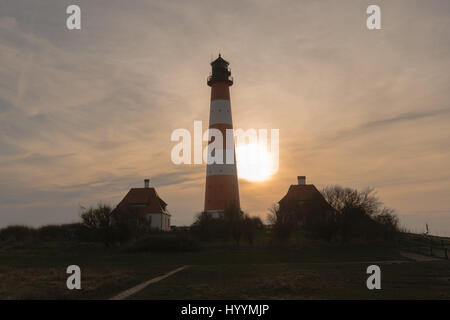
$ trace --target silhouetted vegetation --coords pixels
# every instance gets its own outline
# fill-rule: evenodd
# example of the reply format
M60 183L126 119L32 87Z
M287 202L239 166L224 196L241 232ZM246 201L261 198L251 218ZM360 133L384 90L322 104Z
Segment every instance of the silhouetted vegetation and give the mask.
M88 231L87 233L90 235L89 240L98 240L104 242L107 246L117 241L122 241L125 237L114 229L112 225L112 211L111 207L100 203L97 207L81 208L80 216L82 220L83 225Z
M30 245L35 244L40 241L87 241L92 240L93 236L90 234L88 229L82 223L72 223L74 224L52 225L48 225L37 228L34 228L26 226L11 226L1 229L0 230L0 241L3 243L16 244L26 244Z
M200 239L205 241L212 240L218 240L227 241L231 239L237 244L239 244L243 235L250 244L253 243L255 235L258 231L263 230L263 224L260 218L256 217L250 217L237 207L229 206L217 217L213 217L210 213L204 212L199 213L191 227L192 233Z
M323 239L327 241L346 242L356 240L388 240L395 239L399 229L398 219L393 210L383 206L373 190L369 189L361 191L336 185L322 189L323 198L317 207L312 204L301 203L296 207L290 207L290 210L282 209L278 206L273 207L268 217L270 239L267 235L266 228L259 217L251 217L238 208L231 206L215 217L205 212L198 214L190 228L185 228L167 233L152 229L147 220L132 213L123 214L113 211L110 206L102 204L87 208L82 207L80 213L81 223L76 223L61 225L50 225L34 228L23 226L11 226L0 230L0 242L5 243L18 243L31 244L41 241L97 242L109 246L121 245L132 251L186 251L195 250L200 247L199 239L203 244L219 241L225 243L229 241L239 244L243 241L253 245L257 239L266 243L271 239L277 242L285 242L297 234L296 239Z
M9 226L4 228L0 230L0 240L3 241L11 242L20 241L20 242L25 241L29 241L33 240L37 238L37 233L36 229L25 226L13 225L15 226Z
M262 221L259 217L251 217L247 215L244 216L243 225L243 234L245 238L249 244L253 244L257 233L264 230L264 225Z
M90 230L90 234L94 235L93 239L101 241L108 246L110 245L123 243L132 239L136 239L147 235L152 232L150 225L146 219L140 217L136 214L132 213L113 212L110 206L102 204L99 204L97 207L83 208L80 215L84 226Z
M330 186L323 189L322 193L327 201L336 211L335 225L336 235L344 242L353 239L363 239L367 240L380 239L390 240L394 238L398 231L398 219L393 210L385 207L376 195L373 189L358 190L339 186Z
M282 211L278 205L273 205L269 213L268 217L268 221L271 226L271 232L273 237L277 240L283 242L290 238L292 234L296 229L296 222L297 218L295 212L291 211Z
M136 252L181 252L194 251L198 250L200 246L199 242L192 237L187 233L181 232L173 232L169 233L165 232L155 232L157 233L150 234L134 240L127 243L125 247L127 251Z
M111 214L112 210L110 206L102 204L99 204L96 208L92 207L88 208L81 207L81 211L80 216L84 225L88 228L98 230L106 229L110 227L111 223Z
M58 225L48 225L37 228L25 226L10 226L0 230L0 241L4 243L18 244L21 243L27 243L31 244L40 241L66 241L89 242L101 242L107 246L120 244L147 236L153 233L158 233L154 230L151 230L150 226L145 219L140 218L136 215L132 214L118 214L114 215L110 206L102 204L100 204L95 207L86 208L82 207L80 213L81 223L77 223Z
M283 209L278 206L272 208L268 218L271 225L271 229L273 238L279 241L285 241L291 237L294 232L303 232L308 236L314 238L320 238L329 241L335 240L345 242L356 239L361 240L376 240L378 239L389 240L393 239L399 231L398 219L393 210L385 207L372 189L368 189L361 191L349 188L344 188L340 186L330 186L322 189L322 194L326 200L334 210L323 211L317 210L305 210L305 207L300 205L290 210Z
M46 241L59 240L63 241L66 240L68 241L84 239L83 240L89 239L88 230L80 223L72 223L74 224L54 225L49 225L43 226L37 229L38 237L41 240Z

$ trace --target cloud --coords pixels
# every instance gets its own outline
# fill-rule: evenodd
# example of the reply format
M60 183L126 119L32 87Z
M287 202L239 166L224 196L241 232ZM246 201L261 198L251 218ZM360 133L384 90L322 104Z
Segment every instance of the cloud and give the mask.
M0 98L0 115L3 111L4 112L8 111L11 107L11 105L6 101Z
M15 18L10 16L2 16L4 17L0 17L0 28L5 29L10 31L14 31L17 27L17 22Z
M368 122L360 126L361 129L366 128L380 128L384 126L397 124L397 123L409 121L418 120L435 117L446 116L450 114L450 108L446 108L442 109L438 109L426 111L411 112L403 113L393 117Z
M418 122L422 120L436 118L442 121L443 117L450 115L450 108L441 108L443 109L438 109L423 111L407 112L385 118L364 122L358 125L354 125L353 127L339 130L323 137L316 145L313 149L322 149L337 146L339 143L362 139L364 136L376 133L378 132L381 135L385 133L387 128L395 128L402 124L409 124L420 128L420 124Z
M45 165L50 165L52 166L56 164L60 161L62 161L74 155L74 153L68 154L49 155L45 155L38 153L34 153L27 155L24 157L17 159L14 160L15 163L19 163L23 164L36 166Z
M0 225L22 221L37 224L77 220L76 207L103 201L116 204L131 187L141 186L143 178L150 178L172 211L175 223L189 224L194 214L202 209L205 167L174 166L170 160L170 133L177 128L192 128L193 120L208 120L209 89L205 83L211 55L221 51L230 62L236 82L232 89L234 125L244 128L281 128L280 171L269 183L240 183L242 206L252 214L264 214L269 205L279 199L298 174L305 174L317 185L333 183L380 186L391 205L405 212L427 200L419 197L406 201L396 193L423 192L435 181L436 197L427 204L434 210L447 209L447 181L439 179L450 162L448 108L430 109L449 102L450 41L448 37L448 1L416 2L413 7L408 1L383 2L383 31L371 33L365 29L365 5L359 1L338 2L296 1L203 1L188 3L184 1L79 1L82 9L82 31L72 32L65 28L65 7L72 2L57 0L16 0L1 4L0 34ZM425 172L427 179L415 178L416 172Z

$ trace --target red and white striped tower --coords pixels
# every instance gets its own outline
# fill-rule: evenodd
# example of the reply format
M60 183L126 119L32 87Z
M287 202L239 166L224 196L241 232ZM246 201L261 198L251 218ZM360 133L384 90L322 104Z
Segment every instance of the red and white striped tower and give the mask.
M224 164L215 163L211 164L207 164L205 194L204 211L208 212L215 216L222 212L229 206L240 208L239 192L236 165L236 161L230 164L226 164L227 152L234 157L234 137L228 142L228 146L232 146L233 150L226 150L227 142L226 129L233 129L229 87L234 83L228 65L230 64L219 55L219 57L211 63L212 71L208 79L207 83L211 88L210 120L209 127L217 129L222 132L223 140L223 152Z

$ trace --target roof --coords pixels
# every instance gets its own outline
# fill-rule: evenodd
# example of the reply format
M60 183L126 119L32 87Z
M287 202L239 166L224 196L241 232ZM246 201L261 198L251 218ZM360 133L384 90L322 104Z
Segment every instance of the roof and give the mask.
M113 211L126 212L132 210L136 212L141 216L151 213L158 213L169 214L166 209L167 205L159 196L154 188L132 188L123 199L117 206Z
M222 64L229 65L229 62L225 60L221 57L221 54L219 54L218 58L210 63L212 64L210 65Z
M297 205L299 201L314 203L320 204L323 208L334 210L331 206L325 199L315 186L311 184L307 184L303 185L291 185L287 193L279 202L280 205L285 205L289 206L293 205Z

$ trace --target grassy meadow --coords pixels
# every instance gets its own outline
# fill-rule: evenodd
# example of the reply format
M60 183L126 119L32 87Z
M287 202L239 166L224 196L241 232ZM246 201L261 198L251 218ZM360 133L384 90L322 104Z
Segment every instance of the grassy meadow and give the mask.
M182 265L189 265L188 268L133 295L130 299L450 299L450 263L446 260L415 262L403 257L400 253L403 248L389 243L366 244L329 244L318 241L303 242L302 246L242 245L212 243L190 252L137 252L121 247L106 247L101 244L50 241L0 249L0 299L108 299L120 292L156 276L164 274ZM382 279L382 289L369 291L366 287L366 268L371 264L377 264L381 267ZM82 276L82 290L67 290L66 285L66 267L73 264L80 265Z

